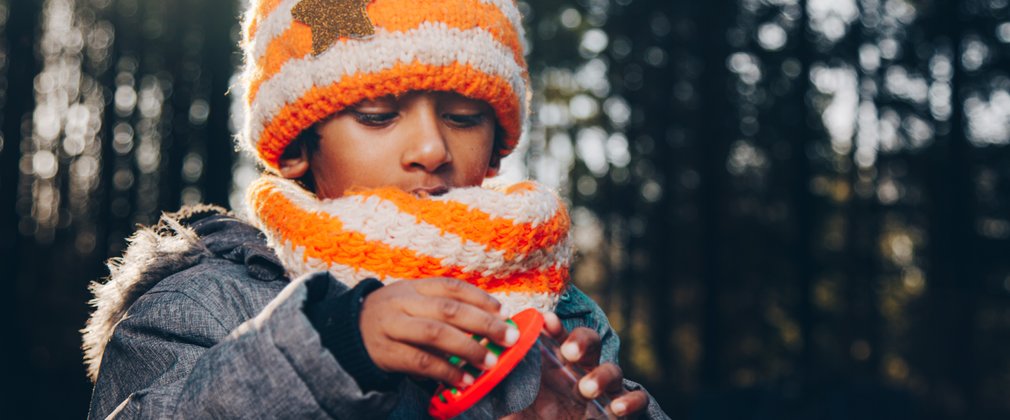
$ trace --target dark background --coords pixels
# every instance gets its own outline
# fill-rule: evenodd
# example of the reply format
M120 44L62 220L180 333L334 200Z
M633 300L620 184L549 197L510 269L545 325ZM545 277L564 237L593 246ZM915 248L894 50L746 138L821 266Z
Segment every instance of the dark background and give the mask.
M622 363L628 376L643 381L673 418L718 419L1010 419L1010 32L1009 0L583 0L572 2L543 0L524 4L535 94L534 124L518 157L507 162L507 178L530 176L560 189L571 201L579 254L574 280L600 302L623 338ZM88 283L107 274L103 261L121 254L131 231L186 203L240 204L242 187L258 174L254 166L235 152L232 138L241 118L233 104L242 0L0 0L0 277L3 287L3 418L85 416L91 388L85 376L78 332L87 318Z

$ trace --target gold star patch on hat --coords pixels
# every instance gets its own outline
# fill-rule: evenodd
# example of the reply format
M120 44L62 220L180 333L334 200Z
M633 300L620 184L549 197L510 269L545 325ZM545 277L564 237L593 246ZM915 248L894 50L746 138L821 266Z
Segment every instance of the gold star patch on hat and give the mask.
M319 55L340 38L363 37L374 34L374 26L367 15L366 8L369 0L302 0L292 10L293 18L311 27L312 33L314 54Z

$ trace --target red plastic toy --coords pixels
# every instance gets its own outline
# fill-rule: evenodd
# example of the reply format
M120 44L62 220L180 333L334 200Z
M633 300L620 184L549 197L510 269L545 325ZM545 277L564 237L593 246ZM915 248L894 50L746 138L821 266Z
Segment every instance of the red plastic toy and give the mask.
M480 372L472 386L462 390L440 386L431 400L429 408L429 414L436 419L448 419L459 415L474 405L484 397L507 376L532 348L544 327L544 317L534 309L527 309L511 317L512 322L517 327L520 333L520 337L514 345L508 348L502 349L490 343L484 345L493 351L501 349L498 362L491 370ZM484 338L475 337L479 342Z

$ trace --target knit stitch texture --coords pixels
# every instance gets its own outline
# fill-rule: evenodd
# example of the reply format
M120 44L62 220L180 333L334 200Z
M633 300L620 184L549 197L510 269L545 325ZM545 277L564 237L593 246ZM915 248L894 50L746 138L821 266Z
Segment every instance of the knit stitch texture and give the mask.
M491 105L504 135L497 154L503 158L515 147L527 121L529 102L529 79L523 43L524 36L520 14L513 0L373 0L367 4L366 13L374 27L374 35L358 38L340 38L325 51L315 55L312 27L293 18L292 10L302 0L253 0L244 22L245 67L241 83L245 93L246 123L239 143L257 155L268 168L277 169L279 158L287 146L304 130L335 113L362 100L417 91L452 91L473 99L482 100Z
M553 310L558 297L568 282L573 250L569 234L570 220L566 207L555 193L536 183L524 182L500 189L474 187L454 189L438 197L419 197L394 188L354 190L340 198L321 200L292 181L265 175L250 186L248 198L253 220L266 234L271 245L292 277L319 271L328 271L351 288L365 278L375 278L386 282L441 277L455 278L474 284L498 298L509 314L531 307L544 311Z

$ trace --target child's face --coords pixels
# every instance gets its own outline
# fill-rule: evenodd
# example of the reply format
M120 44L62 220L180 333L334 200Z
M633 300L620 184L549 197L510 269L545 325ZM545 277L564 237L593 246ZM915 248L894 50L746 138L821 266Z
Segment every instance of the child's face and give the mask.
M288 178L299 178L310 170L315 184L317 196L321 198L339 198L350 188L396 187L419 195L439 195L451 188L480 185L485 177L494 175L496 169L490 165L494 144L496 122L493 110L487 103L450 92L412 92L401 96L367 100L345 109L319 125L320 140L318 150L311 152L303 145L300 157L284 158L281 162L281 174Z

